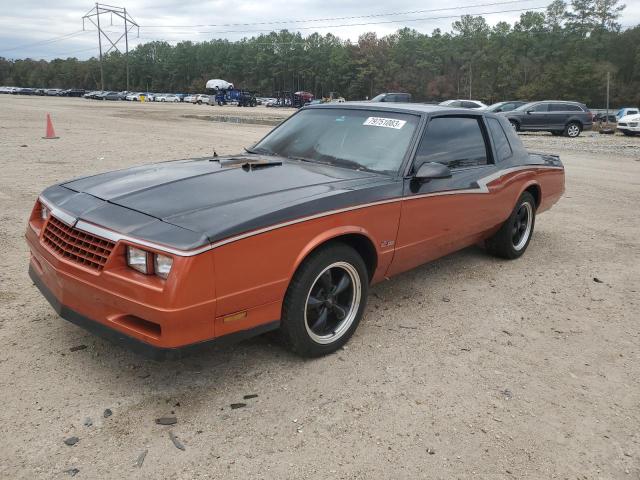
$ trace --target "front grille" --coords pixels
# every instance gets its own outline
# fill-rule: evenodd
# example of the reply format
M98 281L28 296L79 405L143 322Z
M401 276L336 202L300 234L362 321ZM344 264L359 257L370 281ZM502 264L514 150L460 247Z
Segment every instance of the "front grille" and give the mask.
M617 124L619 125L617 126L627 126L627 124L623 122L621 122Z
M54 253L99 271L102 270L115 244L110 241L84 232L75 228L68 226L54 217L50 215L46 225L43 237L44 244L50 248Z

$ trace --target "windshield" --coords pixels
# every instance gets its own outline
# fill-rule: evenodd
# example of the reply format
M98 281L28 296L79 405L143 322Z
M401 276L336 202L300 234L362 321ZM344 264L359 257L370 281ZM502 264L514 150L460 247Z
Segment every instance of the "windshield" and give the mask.
M331 108L303 110L274 130L251 150L252 152L366 170L390 174L399 171L420 116L408 114L364 110Z
M381 93L383 94L380 94L371 99L372 102L379 102L383 101L386 95L387 94Z

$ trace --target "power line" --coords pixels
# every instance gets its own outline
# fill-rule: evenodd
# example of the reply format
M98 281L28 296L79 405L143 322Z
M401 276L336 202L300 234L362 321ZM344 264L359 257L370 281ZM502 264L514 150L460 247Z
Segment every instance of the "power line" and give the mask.
M328 21L347 20L351 19L384 17L391 16L408 15L422 13L443 11L490 6L504 5L517 3L530 2L536 0L508 0L508 1L485 3L457 6L444 8L415 10L402 12L392 12L373 14L352 16L334 17L318 18L295 20L272 21L241 23L209 24L181 25L142 25L143 28L191 28L214 27L252 26L257 25L271 25Z
M82 34L86 32L82 30L70 33L35 42L29 44L25 44L5 49L0 50L0 51L4 52L27 48L55 43L59 41L63 41Z
M438 20L456 18L460 18L466 14L457 14L451 15L430 17L426 17L411 19L387 20L383 21L354 23L327 25L318 25L302 27L296 27L291 29L292 31L318 29L337 28L341 28L359 26L378 25L400 23L417 22L429 20ZM233 30L211 31L189 32L176 32L172 35L193 35L216 34L239 33L249 33L270 32L274 29L257 29L253 30ZM489 15L494 14L519 12L546 9L546 6L539 6L530 8L518 9L499 10L488 12L479 12L472 14L475 16ZM143 36L139 39L146 40L153 40L153 37L145 37Z

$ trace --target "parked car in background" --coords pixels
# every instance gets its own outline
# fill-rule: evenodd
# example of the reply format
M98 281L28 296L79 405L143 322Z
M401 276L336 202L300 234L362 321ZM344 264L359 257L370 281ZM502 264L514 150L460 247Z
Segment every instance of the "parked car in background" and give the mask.
M53 88L51 89L47 89L46 91L46 95L49 96L58 96L59 94L62 90L57 88Z
M106 91L96 95L97 100L102 100L117 101L124 100L125 96L125 95L119 92L111 91Z
M512 111L498 114L507 117L513 128L517 131L548 131L554 135L564 135L573 138L579 136L582 131L591 129L593 121L593 115L585 105L579 102L563 101L541 101L528 103Z
M503 102L498 102L491 105L484 110L488 112L497 113L511 111L529 102L521 101L501 101Z
M487 112L409 104L373 104L363 102L320 105L302 108L247 151L237 155L157 163L60 182L44 190L34 204L25 232L30 253L29 276L59 315L95 333L154 357L176 357L209 341L239 339L279 328L285 344L301 356L315 357L339 350L353 335L364 313L370 285L471 245L483 243L490 254L509 260L523 255L531 241L538 215L552 207L562 196L565 183L563 166L558 156L528 153L505 119ZM540 247L533 255L544 255Z
M487 105L480 101L475 100L459 99L454 100L447 100L440 103L439 105L444 106L460 108L475 109L486 109Z
M172 94L166 94L161 97L160 101L163 102L178 103L182 100L176 95Z
M36 89L34 88L21 88L19 92L20 95L35 95L36 93Z
M205 88L208 90L216 90L214 91L223 90L230 90L234 89L233 83L220 79L211 79L206 82Z
M125 100L130 101L138 101L139 99L140 93L138 92L130 92L125 96Z
M58 94L61 96L70 97L80 97L84 95L86 90L82 89L67 89L62 91Z
M198 94L194 103L200 105L204 103L205 104L209 104L213 105L214 99L209 96L210 95L204 94Z
M636 114L632 115L628 115L621 117L618 121L617 126L617 130L627 136L632 136L640 134L640 114Z
M197 94L190 94L186 96L185 97L183 101L187 103L195 103L197 99Z
M369 101L374 102L387 102L406 103L410 103L412 99L412 95L408 93L390 92L388 93L382 93L376 96Z
M597 122L604 123L606 122L615 124L616 122L617 124L618 119L615 114L610 114L607 116L606 112L595 113L595 112L591 111L594 113L593 119L594 124L595 123Z
M636 115L640 114L640 109L636 107L637 108L629 107L624 107L620 109L619 109L615 116L619 119L626 116L632 115Z

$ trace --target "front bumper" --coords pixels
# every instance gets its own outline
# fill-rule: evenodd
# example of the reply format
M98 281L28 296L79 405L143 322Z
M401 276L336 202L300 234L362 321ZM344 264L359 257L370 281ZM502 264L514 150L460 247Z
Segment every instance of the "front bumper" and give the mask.
M141 274L127 267L124 260L125 241L118 240L102 270L92 269L55 252L43 242L43 226L32 220L40 213L35 211L27 228L26 238L31 253L29 273L34 282L60 316L101 336L155 359L176 358L213 341L234 341L278 327L277 323L264 325L240 332L215 332L216 306L212 255L206 254L189 257L176 257L169 278L165 281L158 277Z
M91 333L152 360L179 359L213 345L219 346L234 343L278 328L279 322L274 322L250 329L228 334L218 338L179 347L168 348L155 346L125 334L91 319L62 304L48 288L32 267L29 267L29 275L36 286L51 305L60 317L85 329Z
M617 129L622 132L640 133L640 122L629 122L631 123L622 124L618 124Z

